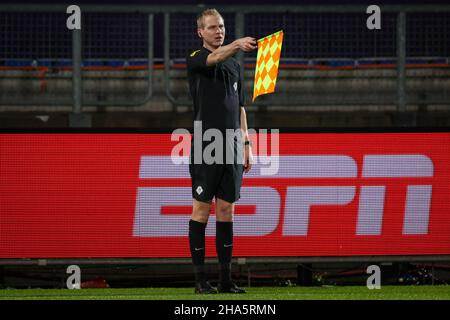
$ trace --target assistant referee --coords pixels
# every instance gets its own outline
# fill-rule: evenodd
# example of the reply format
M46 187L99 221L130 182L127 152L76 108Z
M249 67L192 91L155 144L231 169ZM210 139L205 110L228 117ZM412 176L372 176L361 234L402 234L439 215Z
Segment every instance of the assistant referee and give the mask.
M194 106L194 127L200 123L203 131L213 128L223 133L224 156L231 152L235 161L228 163L224 158L219 163L207 164L203 160L198 164L193 157L195 143L201 144L201 151L205 148L205 142L193 140L189 169L192 180L193 212L189 224L189 239L196 283L194 292L199 294L226 293L246 293L243 289L238 287L231 279L231 267L233 243L233 224L234 204L240 197L240 191L243 173L250 171L252 164L252 153L248 135L246 115L244 108L244 91L239 62L232 57L240 50L249 52L257 48L256 39L249 37L238 39L227 45L223 46L225 35L224 19L216 9L207 9L198 15L197 22L197 29L198 35L203 41L203 47L188 54L187 59L187 65L189 86ZM205 232L212 204L215 197L216 211L216 247L219 263L219 282L216 290L207 280L204 266L205 254ZM226 137L226 129L238 130L239 134L232 139L231 144ZM244 159L237 159L239 146L236 144L243 144L243 151L239 154Z

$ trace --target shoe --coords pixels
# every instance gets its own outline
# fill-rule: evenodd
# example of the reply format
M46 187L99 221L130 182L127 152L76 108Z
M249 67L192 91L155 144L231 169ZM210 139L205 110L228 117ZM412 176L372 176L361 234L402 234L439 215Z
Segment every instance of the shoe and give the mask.
M229 283L219 283L218 287L218 291L219 293L223 293L242 294L247 292L243 289L238 287L235 283L231 282Z
M213 287L210 283L206 281L207 282L197 283L196 282L195 290L195 294L216 294L218 293L217 289Z

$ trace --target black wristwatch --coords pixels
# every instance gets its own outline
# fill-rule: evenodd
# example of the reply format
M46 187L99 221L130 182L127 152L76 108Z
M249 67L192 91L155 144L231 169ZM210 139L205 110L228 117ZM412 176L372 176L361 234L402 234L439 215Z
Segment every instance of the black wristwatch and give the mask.
M244 143L244 146L248 146L246 145L252 146L252 144L250 140L246 140Z

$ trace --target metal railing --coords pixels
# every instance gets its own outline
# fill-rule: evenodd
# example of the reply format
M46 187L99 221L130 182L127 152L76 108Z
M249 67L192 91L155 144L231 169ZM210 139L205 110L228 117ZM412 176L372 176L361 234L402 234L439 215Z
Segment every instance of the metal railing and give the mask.
M287 58L324 59L337 52L336 58L369 58L360 54L378 57L387 56L396 60L396 90L395 101L388 99L369 99L365 101L359 100L361 104L372 103L397 105L397 111L404 112L408 103L436 103L449 104L449 99L445 94L436 98L414 99L408 97L406 87L406 59L410 50L414 56L421 53L433 56L450 57L449 30L449 23L440 23L436 28L442 28L442 32L433 31L433 38L429 46L421 47L428 42L425 32L416 34L414 39L408 39L407 29L417 30L416 23L409 23L409 18L429 24L436 20L443 21L450 17L450 5L381 6L383 30L367 31L356 31L360 28L365 28L366 6L360 5L325 6L309 6L291 5L279 6L260 5L256 6L217 6L218 10L234 23L232 30L228 32L228 38L238 38L248 34L255 36L263 35L280 27L287 29L283 53ZM191 21L193 30L177 22L177 15L186 14L189 19L204 8L200 6L143 6L135 5L125 6L81 5L82 14L145 15L148 23L147 34L141 35L138 52L142 53L142 37L146 37L147 87L143 98L138 101L125 100L121 101L107 99L83 100L82 44L90 30L73 31L70 45L73 53L71 74L73 90L71 98L59 99L10 101L0 100L0 105L73 105L73 113L80 114L85 106L139 106L149 101L153 95L154 50L159 48L154 48L155 28L154 15L162 15L163 25L164 90L167 97L174 107L190 105L190 100L186 98L176 98L171 91L171 67L174 59L180 59L180 52L188 53L188 44L200 44L195 37L195 21ZM9 30L8 15L30 13L53 14L58 13L66 17L66 5L29 5L1 4L0 9L0 29ZM303 103L289 97L276 101L275 97L263 97L256 102L258 106L278 105L295 106ZM8 46L7 33L3 32L0 48ZM182 42L184 47L178 47L176 42L172 46L170 39L188 39ZM238 58L244 71L244 57L241 53ZM62 50L62 56L67 59L67 50ZM354 99L349 99L348 104L356 103ZM126 38L127 34L123 33L119 37ZM347 101L339 101L340 106ZM182 32L177 33L180 28L184 28ZM359 47L355 40L361 41ZM107 50L100 51L108 54ZM320 103L316 101L312 105Z

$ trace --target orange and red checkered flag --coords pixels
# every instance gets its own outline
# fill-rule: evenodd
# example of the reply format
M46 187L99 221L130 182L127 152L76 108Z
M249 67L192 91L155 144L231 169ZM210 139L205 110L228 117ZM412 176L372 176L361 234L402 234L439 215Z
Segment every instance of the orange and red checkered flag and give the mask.
M258 46L257 59L255 71L253 101L255 101L256 97L263 94L273 93L275 90L282 45L283 37L284 34L282 30L258 40Z

